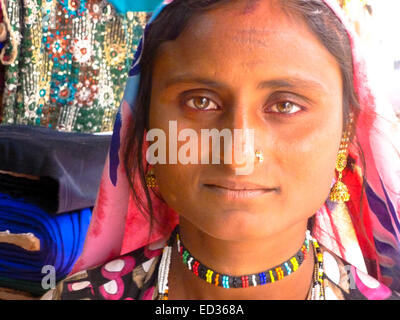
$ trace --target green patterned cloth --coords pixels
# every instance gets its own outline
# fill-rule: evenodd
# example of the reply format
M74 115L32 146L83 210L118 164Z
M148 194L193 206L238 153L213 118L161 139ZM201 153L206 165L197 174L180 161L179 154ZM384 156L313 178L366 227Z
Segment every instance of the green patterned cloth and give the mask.
M127 75L140 37L150 14L143 12L118 13L111 4L103 0L8 0L7 8L2 11L9 17L9 40L3 50L1 58L6 67L6 81L3 99L2 123L44 126L62 131L90 133L112 131L114 119L123 95Z

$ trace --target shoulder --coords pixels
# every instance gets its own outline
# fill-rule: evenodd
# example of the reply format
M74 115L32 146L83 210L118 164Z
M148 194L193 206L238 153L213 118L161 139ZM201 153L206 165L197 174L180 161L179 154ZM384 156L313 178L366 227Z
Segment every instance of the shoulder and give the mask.
M325 248L322 248L323 252L324 276L325 295L327 300L400 300L400 294L392 290L388 287L371 276L355 267L339 257L332 252Z
M104 264L88 270L81 271L70 276L58 283L56 287L48 291L41 299L44 300L135 300L150 300L156 297L157 272L162 251L160 247L151 249L148 247L144 247L114 259Z

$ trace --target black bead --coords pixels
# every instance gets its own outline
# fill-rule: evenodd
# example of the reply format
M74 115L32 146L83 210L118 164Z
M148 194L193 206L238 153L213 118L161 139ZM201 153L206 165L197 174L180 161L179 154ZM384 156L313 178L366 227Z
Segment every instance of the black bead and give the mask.
M232 281L232 287L237 288L242 286L242 282L240 278L238 277L231 277Z
M200 278L205 279L206 277L206 268L202 265L201 264L198 268L198 273Z
M270 273L269 272L265 272L266 278L266 283L270 283L271 281Z

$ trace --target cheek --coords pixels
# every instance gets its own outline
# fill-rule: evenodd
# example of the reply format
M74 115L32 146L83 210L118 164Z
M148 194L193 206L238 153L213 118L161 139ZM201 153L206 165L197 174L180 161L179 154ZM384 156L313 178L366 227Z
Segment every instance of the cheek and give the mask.
M156 112L152 112L150 118L150 128L154 128L161 129L165 134L166 141L165 152L167 164L157 164L153 166L159 189L162 197L171 208L177 212L184 212L191 209L196 201L197 188L197 183L200 174L201 166L190 164L182 164L181 153L184 145L188 146L191 141L199 148L201 143L196 144L193 140L179 141L177 139L180 132L185 129L190 128L184 120L180 118L178 114L160 107ZM199 149L197 153L200 155Z
M299 130L296 138L290 143L286 144L282 144L279 154L280 155L281 173L283 175L284 193L285 200L291 206L296 207L300 206L305 214L313 213L321 207L328 197L332 181L335 176L335 164L341 137L341 131L340 118L332 123L320 124L304 131Z
M197 187L198 175L198 166L190 165L182 165L179 164L175 165L156 165L154 168L158 186L162 197L169 207L180 214L189 212L192 212L198 203L198 199L196 197L198 193Z

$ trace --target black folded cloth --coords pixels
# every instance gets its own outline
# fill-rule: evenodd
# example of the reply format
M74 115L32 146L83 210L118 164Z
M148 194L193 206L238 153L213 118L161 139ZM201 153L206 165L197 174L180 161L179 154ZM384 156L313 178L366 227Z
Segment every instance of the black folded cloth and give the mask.
M41 177L37 180L20 177L16 177L8 174L4 174L0 173L0 193L8 194L14 198L22 198L31 203L35 204L39 207L48 212L57 212L58 208L58 187L57 181L48 177Z
M10 172L39 177L38 181L12 176L8 174L0 174L0 191L15 197L21 197L53 214L68 212L94 206L104 165L106 158L111 138L111 134L96 135L90 134L60 132L45 127L15 125L0 125L0 171Z

